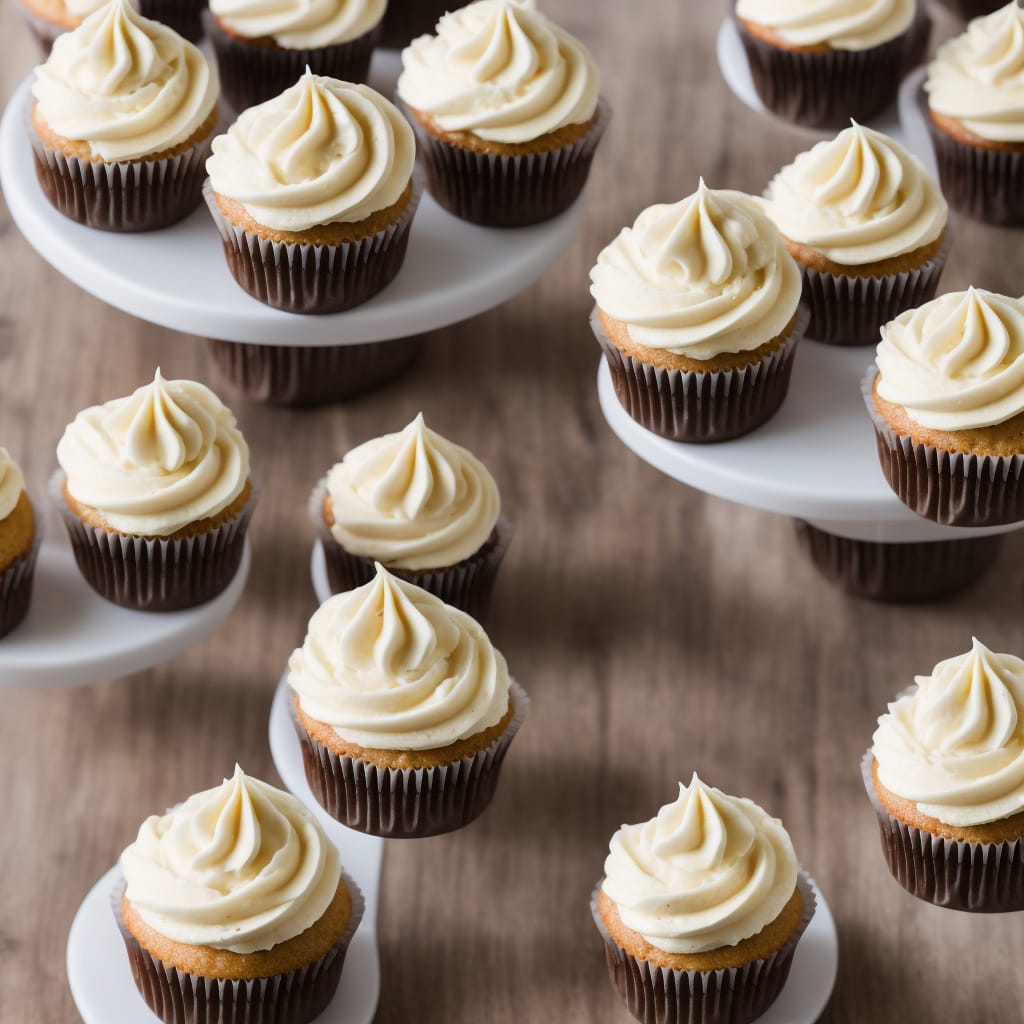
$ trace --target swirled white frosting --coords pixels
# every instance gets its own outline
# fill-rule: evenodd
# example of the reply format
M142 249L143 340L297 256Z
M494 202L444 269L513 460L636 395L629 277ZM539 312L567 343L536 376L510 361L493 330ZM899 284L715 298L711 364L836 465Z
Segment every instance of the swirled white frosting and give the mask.
M128 161L152 156L182 144L197 132L215 108L218 92L217 75L198 48L161 23L145 19L125 0L115 0L88 16L77 29L59 36L46 62L37 68L33 91L42 120L57 134L67 139L87 142L94 156L108 162Z
M226 133L215 138L207 167L213 188L219 194L241 203L254 220L270 229L297 232L321 225L358 222L398 202L410 183L416 157L413 131L394 105L369 87L315 75L308 70L299 82L278 97L243 112Z
M837 263L853 266L876 262L905 254L934 242L945 228L949 208L936 182L917 159L887 136L852 122L851 127L799 156L776 175L766 191L766 209L785 237L813 248Z
M889 705L889 712L881 717L872 741L880 781L889 791L916 803L922 813L954 827L969 827L1009 817L1024 810L1024 661L1011 655L994 653L974 638L971 652L938 663L929 676L917 676L917 689Z
M474 619L419 588L395 577L378 564L376 578L358 589L329 598L312 617L303 646L294 652L289 662L288 684L298 693L303 713L332 727L344 740L366 748L393 750L439 749L498 725L509 709L509 679L506 662Z
M389 567L417 570L449 567L475 554L490 538L501 512L497 485L488 470L471 452L427 428L421 413L403 431L368 441L349 452L327 475L326 482L334 516L333 535L344 548L354 554L375 559Z
M153 382L127 396L81 411L65 430L57 449L58 462L65 473L67 491L76 501L99 511L110 528L125 534L144 536L166 536L207 517L215 516L238 498L249 478L249 449L230 410L205 385L185 380L166 381L158 369Z
M64 6L68 13L72 15L80 21L110 1L108 0L63 0ZM133 0L127 0L132 7L138 8L138 3Z
M371 31L382 20L387 0L210 0L210 10L232 33L246 39L270 38L280 47L288 49L319 48L351 41Z
M599 74L590 54L580 42L534 8L533 0L481 0L442 16L435 36L421 36L402 52L403 70L397 86L399 96L413 109L426 113L446 132L466 131L486 140L507 144L528 142L569 125L587 124L595 114L599 96Z
M678 799L662 807L655 818L642 824L624 825L612 838L604 869L603 891L614 901L624 924L644 937L652 945L671 954L694 954L734 945L754 935L779 916L796 889L798 866L791 839L780 821L768 815L749 799L733 797L706 785L694 774L689 787L680 783Z
M245 954L267 950L302 933L322 917L334 898L341 880L340 858L315 817L296 797L245 775L237 765L233 776L218 787L193 796L164 815L150 817L142 824L136 840L121 856L128 901L149 926L172 941Z
M928 66L925 87L930 108L940 114L960 120L975 135L987 140L1001 142L1024 142L1024 10L1014 1L990 15L971 21L965 33L948 41L939 48L934 59Z
M907 311L882 328L882 339L877 348L877 364L881 375L877 387L882 398L905 407L910 418L926 428L944 431L960 431L999 424L1024 412L1024 301L973 288L968 291L943 295L921 307Z
M900 35L909 28L916 14L916 0L737 0L736 13L739 18L772 30L787 44L798 47L826 45L835 50L863 50L878 46Z
M695 194L675 204L648 207L601 252L591 272L591 293L599 307L612 317L628 324L630 337L639 345L706 360L720 354L750 351L780 335L794 317L801 295L801 276L779 233L755 199L736 191L707 189L702 179Z
M17 505L24 490L24 480L22 472L18 466L5 448L0 447L0 521L6 519L14 510Z

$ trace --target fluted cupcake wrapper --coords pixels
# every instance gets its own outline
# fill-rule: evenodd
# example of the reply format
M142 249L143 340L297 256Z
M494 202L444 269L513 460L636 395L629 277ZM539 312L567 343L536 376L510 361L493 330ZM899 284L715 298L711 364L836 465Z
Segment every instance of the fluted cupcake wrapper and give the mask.
M426 590L446 603L462 610L481 623L485 622L496 577L512 538L513 528L508 519L500 517L490 538L477 552L452 566L425 570L412 570L388 567L392 574ZM324 551L328 580L333 594L346 592L371 581L375 577L374 558L351 553L339 543L327 525L323 512L327 493L325 477L312 490L309 502L309 515L317 530Z
M419 838L442 834L467 826L489 806L497 786L502 764L511 743L526 717L530 701L523 689L512 679L509 690L515 713L505 729L486 750L450 764L420 769L390 769L335 753L307 733L299 721L293 694L287 702L302 751L305 775L315 798L331 816L351 829L385 838Z
M872 365L862 382L862 394L874 427L881 468L891 488L903 504L922 517L947 526L984 527L1012 524L1024 520L1024 454L1002 457L945 451L898 433L880 416L873 399L873 384L878 370Z
M943 244L934 256L919 267L907 271L868 277L836 274L800 264L803 282L802 300L810 308L810 321L806 331L806 337L822 343L840 346L877 345L881 327L906 310L914 308L934 298L949 252L951 239L948 227Z
M586 183L594 154L611 118L611 107L600 97L593 122L582 137L555 150L512 156L476 152L447 142L429 132L403 102L398 101L415 132L419 159L426 170L430 194L442 207L461 219L485 226L510 228L526 226L548 220L567 210L580 195Z
M222 238L228 266L239 285L250 295L271 307L296 314L319 315L340 312L362 304L386 287L398 274L405 257L411 225L419 204L421 189L415 178L412 193L399 218L376 233L354 242L326 245L284 243L268 240L231 223L222 213L209 180L205 181L202 192Z
M28 551L17 558L4 570L0 573L0 639L11 632L25 619L31 602L33 579L42 537L41 524L36 520L36 535Z
M591 899L591 911L604 945L607 965L612 982L632 1015L644 1024L747 1024L762 1015L777 998L787 980L795 949L815 913L816 899L806 872L799 871L796 884L803 901L803 914L795 930L778 951L740 967L703 971L683 971L657 966L635 957L620 946L610 934L600 915L598 900L603 880L594 889Z
M212 978L190 973L162 961L143 947L123 922L121 903L126 886L122 879L111 892L111 907L128 955L134 982L146 1005L164 1024L306 1024L318 1016L332 1000L339 984L347 951L365 911L365 899L352 878L342 870L351 903L351 917L345 930L332 947L319 959L298 969L263 978L235 980Z
M1024 839L998 843L978 843L960 842L939 837L908 824L890 814L878 798L872 778L873 752L870 748L861 760L861 772L866 791L877 817L883 853L892 874L904 889L921 900L943 908L975 913L1000 913L1024 910Z
M151 538L114 533L85 523L68 505L62 492L66 475L59 469L50 479L50 496L57 507L68 533L76 563L87 583L106 600L131 609L153 612L175 611L200 605L219 595L234 579L242 559L246 533L259 496L255 488L249 500L234 519L204 533L179 539Z
M965 20L970 20L994 12L1005 5L1004 0L937 0L943 7Z
M139 0L140 12L144 17L158 21L168 26L193 43L198 43L203 35L202 14L206 6L206 0Z
M389 0L382 22L382 28L378 46L385 48L400 49L408 45L413 39L425 34L433 34L440 18L446 13L466 5L467 0L407 0Z
M936 600L953 595L980 579L995 563L1002 545L1001 536L973 537L959 540L907 543L891 543L855 540L832 534L799 520L795 520L798 542L819 572L829 581L855 596L880 602L911 603Z
M654 433L671 440L692 443L718 443L747 434L771 418L781 406L787 394L796 348L805 331L809 316L807 308L801 304L792 333L782 345L760 361L736 370L692 371L673 370L655 366L620 351L604 332L596 309L591 313L590 324L606 358L618 400L632 419Z
M259 44L227 34L208 10L202 13L202 23L215 51L223 98L237 113L273 98L297 83L308 67L316 74L349 82L361 83L366 82L374 49L377 44L380 28L379 24L365 34L349 41L321 47L294 49Z

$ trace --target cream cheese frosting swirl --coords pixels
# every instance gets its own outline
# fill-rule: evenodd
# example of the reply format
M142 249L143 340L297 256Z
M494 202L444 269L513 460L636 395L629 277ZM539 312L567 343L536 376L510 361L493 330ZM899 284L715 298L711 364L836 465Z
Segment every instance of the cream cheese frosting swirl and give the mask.
M369 87L315 75L308 70L298 83L274 99L244 111L225 134L216 137L207 167L214 191L241 204L256 222L276 230L297 232L321 225L358 222L397 203L409 186L416 158L413 131L394 105Z
M740 19L771 29L787 44L798 47L828 46L836 50L863 50L878 46L904 33L910 26L916 14L916 0L737 0L736 13Z
M678 799L660 809L656 817L642 824L624 825L612 838L604 869L603 891L614 901L624 924L644 937L652 945L671 954L693 954L735 945L759 932L780 914L796 890L798 865L790 837L779 820L771 817L749 799L732 797L703 783L695 773L688 787L680 783Z
M532 0L482 0L442 16L435 36L423 35L402 52L403 70L397 85L398 94L409 106L430 116L444 132L468 131L482 139L505 144L525 143L569 125L585 124L594 117L599 97L599 74L590 54L580 42L535 9Z
M417 570L449 567L475 554L490 538L501 511L497 485L486 467L471 453L428 428L421 413L403 431L368 441L349 452L327 475L326 484L333 511L332 535L349 552L378 560L389 567Z
M158 369L153 382L129 396L81 411L65 431L57 450L58 462L66 474L67 491L74 500L99 511L110 528L124 534L162 537L222 511L241 495L249 478L249 449L230 410L205 385L185 380L166 381Z
M638 344L706 361L719 354L751 351L781 334L792 320L801 298L801 276L779 233L755 199L736 191L708 189L702 179L696 193L678 203L648 207L601 252L591 273L591 293L601 310L628 325L631 338Z
M971 652L938 663L929 676L916 676L917 688L889 705L889 712L881 717L872 742L880 780L889 791L916 803L922 813L954 827L969 827L1009 817L1024 810L1024 660L1010 655L994 653L974 638Z
M1024 142L1024 11L1015 1L991 14L971 21L965 33L942 44L929 66L925 87L931 109L940 114L960 120L975 135L987 140L999 142Z
M210 10L231 32L246 39L270 38L279 46L286 49L319 48L351 41L370 32L383 18L387 0L210 0Z
M907 311L883 327L876 359L880 375L876 389L883 399L904 406L910 418L926 428L944 431L961 431L999 424L1024 412L1024 301L973 288L968 291L943 295L921 307Z
M297 692L303 712L333 728L344 740L366 748L393 750L439 749L498 725L509 708L509 675L504 657L495 649L481 627L472 618L416 586L396 578L378 564L376 577L363 587L328 599L312 617L303 646L294 652L289 662L288 684Z
M6 519L15 509L25 488L23 473L5 448L0 447L0 521Z
M88 142L92 155L110 163L151 157L186 142L204 125L216 106L218 87L216 74L198 48L161 23L145 19L125 0L114 0L87 17L76 30L62 34L56 41L47 62L37 68L33 91L42 120L57 134L67 139Z
M891 139L881 133L851 121L851 127L799 156L776 175L766 191L766 209L784 236L793 241L811 247L837 263L854 266L877 262L908 253L934 242L945 228L949 209L938 186L919 161Z
M136 840L121 856L128 901L149 926L175 942L247 954L267 950L302 933L321 918L333 900L342 878L339 854L312 813L296 797L245 775L237 765L233 776L218 787L195 795L162 816L151 816L142 824Z

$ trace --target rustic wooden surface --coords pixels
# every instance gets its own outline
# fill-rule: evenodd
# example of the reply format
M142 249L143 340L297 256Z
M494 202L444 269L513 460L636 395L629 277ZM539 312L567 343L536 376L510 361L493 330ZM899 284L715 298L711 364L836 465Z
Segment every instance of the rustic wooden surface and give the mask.
M215 637L169 666L83 690L40 694L1 691L0 768L5 795L0 830L0 1021L32 1024L77 1020L63 969L67 930L80 899L133 837L142 818L219 781L237 760L251 773L276 781L265 737L272 690L314 607L308 575L307 489L333 459L361 440L402 427L422 408L433 427L472 446L495 473L517 533L497 591L491 633L534 699L533 713L513 749L495 805L481 821L458 835L388 847L383 880L381 1023L625 1022L630 1019L611 990L587 904L612 832L621 822L648 818L694 770L729 792L748 795L782 817L838 918L840 975L826 1020L848 1024L951 1020L1004 1023L1022 1020L1024 936L1020 917L975 918L926 906L903 893L887 874L857 766L886 700L939 659L966 650L973 632L997 649L1023 652L1024 537L1008 541L1002 563L982 584L954 601L929 607L891 608L850 600L821 580L796 550L790 521L708 498L675 484L636 459L614 439L600 415L593 381L599 353L587 328L587 272L599 247L646 205L687 195L702 173L711 185L757 190L806 138L762 121L735 101L720 78L712 46L722 6L697 2L581 5L550 0L549 11L591 43L616 115L596 165L586 229L565 259L537 286L499 310L430 336L424 360L399 383L347 406L297 413L247 403L219 380L203 342L132 320L82 293L41 261L0 207L0 441L20 459L34 495L42 496L63 424L81 407L128 392L151 377L154 367L216 386L240 416L264 490L253 531L255 558L251 584L237 612ZM959 223L946 286L980 285L1019 293L1020 236ZM0 12L0 96L8 96L36 56L11 3Z

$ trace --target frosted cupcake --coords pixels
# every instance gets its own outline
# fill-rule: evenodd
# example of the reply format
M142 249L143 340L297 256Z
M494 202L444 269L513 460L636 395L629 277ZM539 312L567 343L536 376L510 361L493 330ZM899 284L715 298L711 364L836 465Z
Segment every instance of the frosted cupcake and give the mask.
M39 543L39 532L33 507L25 489L24 480L21 470L4 448L0 447L0 638L10 632L24 619L30 604L33 578Z
M205 162L217 123L217 79L200 50L166 26L144 18L124 0L114 0L86 18L80 27L58 38L46 63L36 69L29 130L39 182L48 200L64 215L89 226L114 231L143 231L167 226L187 216L200 204Z
M806 336L825 343L847 345L876 344L880 327L907 309L933 299L947 257L946 235L947 205L937 184L917 159L887 136L854 123L831 140L818 144L778 172L766 191L766 207L803 274L803 300L812 312Z
M900 500L919 515L948 526L994 526L1024 520L1024 301L973 288L968 291L943 295L920 308L908 311L884 327L874 367L864 381L864 395L874 426L883 473Z
M120 859L125 881L113 893L113 908L140 995L155 1015L168 1024L230 1020L236 1024L307 1024L325 1009L338 987L347 950L365 907L359 890L342 869L338 853L311 812L295 797L248 776L237 765L233 777L219 786L193 796L161 816L149 817Z
M707 189L702 179L697 193L675 204L648 207L601 252L591 272L591 293L597 304L590 323L606 357L619 401L634 420L663 437L684 442L718 442L749 433L777 412L787 392L796 346L806 326L807 312L800 307L801 274L774 225L755 199L735 191Z
M404 430L367 441L352 450L326 474L313 493L310 512L324 545L328 576L334 593L352 590L375 577L375 563L482 621L486 616L493 584L511 536L511 525L501 517L501 504L497 485L489 471L472 453L428 428L421 413Z
M51 482L51 492L68 530L77 564L88 583L104 598L127 607L150 611L169 611L198 605L216 596L232 581L242 558L245 536L256 500L249 474L249 450L232 414L205 385L186 380L166 381L157 369L154 381L128 396L83 410L66 429L56 451L60 469Z
M975 638L970 652L938 663L929 676L916 676L917 687L890 703L888 713L880 717L871 748L862 763L865 786L879 821L883 851L894 877L913 895L942 907L973 912L1024 911L1024 661L1011 655L993 653Z
M287 683L295 691L294 710L307 780L316 799L338 821L362 832L392 838L426 837L464 827L481 814L491 802L508 747L525 718L528 702L524 692L509 676L506 662L475 620L425 591L394 576L378 564L375 579L353 591L329 598L311 618L304 643L289 660Z
M365 82L387 0L278 0L270 5L262 0L210 0L207 24L221 73L225 100L238 112L270 99L292 86L307 69L319 75L349 82Z
M1024 223L1024 107L1024 10L1014 1L994 13L971 22L966 32L942 45L928 69L923 102L942 187L952 207L986 223L1018 226Z
M586 47L535 9L532 0L480 0L440 18L436 35L417 38L402 54L403 70L396 88L417 133L431 194L443 207L462 219L489 226L516 227L547 220L571 206L586 183L594 154L611 112L599 96L599 73Z
M602 879L592 896L591 909L605 948L610 977L632 1014L643 1022L657 1018L658 1024L744 1024L761 1016L776 999L786 981L796 945L814 914L815 898L808 880L799 868L791 839L782 824L748 799L732 797L703 783L695 773L688 787L680 783L678 799L660 809L655 818L641 824L625 825L612 837Z

